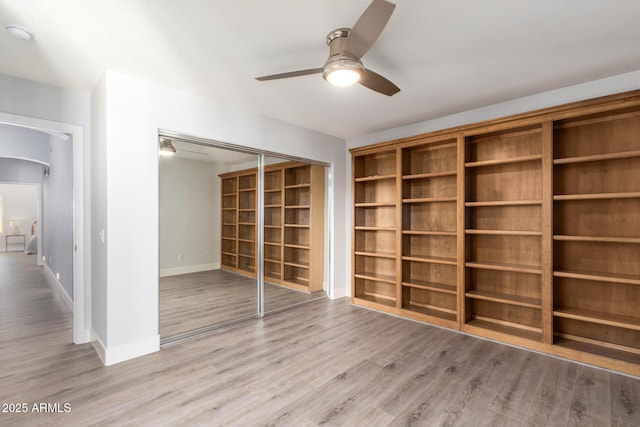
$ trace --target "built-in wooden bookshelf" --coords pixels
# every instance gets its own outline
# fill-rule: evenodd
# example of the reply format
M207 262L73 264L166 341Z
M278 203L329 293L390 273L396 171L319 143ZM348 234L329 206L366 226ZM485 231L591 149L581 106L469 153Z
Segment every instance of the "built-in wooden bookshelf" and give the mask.
M352 301L356 304L608 368L640 376L640 154L640 90L373 145L352 149L353 207Z
M467 136L465 140L466 210L465 245L466 249L464 295L464 318L462 324L463 330L494 338L495 333L515 335L525 339L542 340L542 156L542 125L532 125Z
M236 172L232 172L219 175L221 182L222 213L221 236L221 268L254 277L256 276L257 229L256 220L257 198L257 169L251 169Z
M325 170L323 166L291 161L267 166L264 172L264 275L265 281L307 292L321 291L324 286L324 228ZM220 175L222 187L222 268L256 277L257 244L257 170L250 169Z
M398 155L396 149L355 157L353 164L354 218L354 228L353 241L354 249L352 262L354 275L354 297L359 303L376 308L389 308L395 310L400 300L397 287L398 267L397 216L397 169Z
M280 281L273 277L275 283L307 292L315 292L323 289L324 271L324 220L325 172L323 166L294 162L288 162L283 164L275 165L281 172L283 187L283 209L282 213L283 223L282 248L282 272Z
M553 245L554 255L553 287L554 291L553 320L554 344L569 348L579 348L584 351L600 355L607 355L640 364L640 108L634 107L600 113L594 113L555 121L553 128L554 147L553 151L554 177L553 183L554 215Z
M415 318L446 326L454 326L458 323L457 271L457 140L453 138L409 147L402 149L402 220L401 237L402 241L401 314Z
M276 282L282 281L283 272L284 248L282 243L284 239L283 213L284 203L284 183L283 168L277 168L279 169L265 170L264 175L264 275L265 281Z

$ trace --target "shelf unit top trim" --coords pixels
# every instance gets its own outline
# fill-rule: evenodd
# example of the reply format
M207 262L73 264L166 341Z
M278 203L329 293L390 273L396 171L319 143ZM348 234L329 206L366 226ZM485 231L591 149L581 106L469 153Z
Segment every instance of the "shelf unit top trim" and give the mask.
M553 106L528 112L505 116L429 132L413 136L391 140L361 147L354 147L349 150L352 155L360 155L376 153L385 150L393 150L397 147L402 148L433 142L450 140L454 135L461 134L467 136L498 131L516 127L523 127L540 124L546 121L557 121L576 117L584 115L640 106L640 89L627 92Z

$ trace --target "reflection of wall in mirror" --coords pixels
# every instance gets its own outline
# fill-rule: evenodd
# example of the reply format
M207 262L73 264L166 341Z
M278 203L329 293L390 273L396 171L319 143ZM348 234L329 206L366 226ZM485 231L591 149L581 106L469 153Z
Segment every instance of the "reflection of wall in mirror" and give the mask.
M220 267L220 211L219 207L220 189L218 174L228 171L230 167L216 163L172 157L160 159L160 277L216 269Z

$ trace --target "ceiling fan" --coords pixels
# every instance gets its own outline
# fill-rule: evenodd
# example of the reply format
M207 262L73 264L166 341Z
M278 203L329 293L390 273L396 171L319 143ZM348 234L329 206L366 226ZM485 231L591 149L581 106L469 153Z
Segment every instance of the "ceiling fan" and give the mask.
M396 85L381 75L364 67L361 59L376 41L388 22L395 8L395 4L382 0L374 0L363 13L352 28L340 28L330 32L326 38L330 50L328 58L323 67L295 71L259 77L255 80L263 81L287 78L321 73L324 79L337 86L347 86L357 82L370 89L385 95L391 96L400 91Z

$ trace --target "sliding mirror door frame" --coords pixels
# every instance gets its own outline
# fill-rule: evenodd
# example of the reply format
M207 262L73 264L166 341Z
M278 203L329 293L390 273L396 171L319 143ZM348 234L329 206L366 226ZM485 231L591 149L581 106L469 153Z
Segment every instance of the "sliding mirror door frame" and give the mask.
M202 138L163 129L158 129L158 144L163 138L215 148L229 150L249 154L256 155L258 164L257 177L257 197L256 216L257 238L256 257L257 301L256 314L240 318L206 328L201 328L190 334L185 333L174 339L161 340L163 346L182 339L207 333L213 330L254 319L265 317L264 294L264 177L265 157L276 157L285 160L298 161L325 167L326 190L325 195L325 212L326 216L324 273L327 286L327 295L333 298L333 249L332 245L333 219L333 165L329 163L257 149L249 147Z

